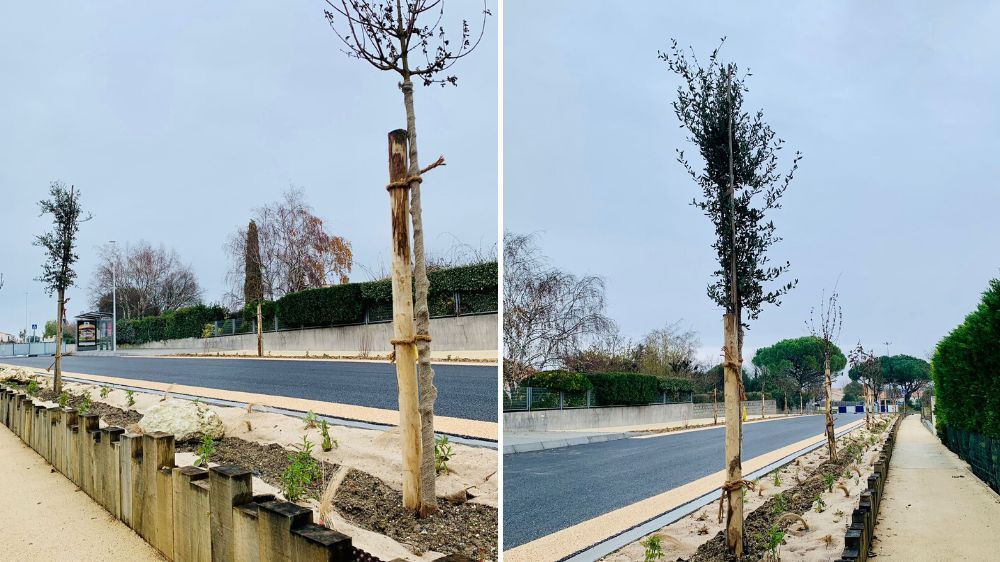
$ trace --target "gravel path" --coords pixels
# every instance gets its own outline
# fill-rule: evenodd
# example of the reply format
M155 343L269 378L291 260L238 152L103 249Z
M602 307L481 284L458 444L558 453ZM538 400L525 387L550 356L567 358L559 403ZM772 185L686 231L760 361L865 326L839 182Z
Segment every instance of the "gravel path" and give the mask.
M0 497L4 498L4 505L0 512L0 527L3 531L3 545L0 551L0 560L44 560L52 562L74 562L80 560L97 562L138 561L162 561L162 557L136 534L92 500L61 474L52 470L51 466L5 427L0 424Z

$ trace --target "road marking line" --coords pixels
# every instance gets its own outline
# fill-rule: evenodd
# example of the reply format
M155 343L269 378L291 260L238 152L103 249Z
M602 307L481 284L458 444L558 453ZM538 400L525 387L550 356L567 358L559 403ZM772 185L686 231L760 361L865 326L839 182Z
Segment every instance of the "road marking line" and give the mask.
M574 525L504 552L504 560L508 562L532 562L562 560L584 548L615 536L681 505L692 501L720 487L725 481L725 469L660 494ZM742 462L743 473L747 474L766 466L794 452L826 439L825 432ZM864 418L843 426L842 430L852 429L864 423Z

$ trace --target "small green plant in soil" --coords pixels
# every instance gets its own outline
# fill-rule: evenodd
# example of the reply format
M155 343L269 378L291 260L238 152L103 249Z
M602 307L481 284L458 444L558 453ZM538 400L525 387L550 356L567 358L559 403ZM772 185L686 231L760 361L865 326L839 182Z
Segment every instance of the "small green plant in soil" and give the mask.
M836 479L832 473L825 473L823 477L825 487L826 487L827 491L832 493L834 484Z
M298 445L298 451L288 457L291 462L281 477L282 491L288 500L294 502L300 500L305 493L308 486L315 480L320 477L320 466L312 456L313 445L304 435L302 444Z
M763 541L765 545L766 553L764 560L772 562L776 562L780 560L780 546L784 539L786 533L780 526L775 524L770 527Z
M780 472L776 469L773 474L773 483L775 487L781 486Z
M127 407L131 407L135 405L134 390L128 389L130 390L126 390L127 403Z
M814 500L816 505L815 510L818 513L823 513L826 508L826 504L821 495L817 494Z
M207 466L210 458L215 451L215 442L210 436L205 435L202 440L197 453L197 458L193 464L194 467Z
M774 504L772 506L772 514L778 515L787 511L788 507L788 502L783 493L779 492L773 496L774 500Z
M306 429L311 429L317 427L317 421L318 417L313 411L309 411L303 419Z
M67 392L63 391L57 398L57 402L60 407L65 409L69 403L70 397Z
M661 559L665 556L662 545L662 537L659 535L651 535L639 543L644 547L644 562L654 562Z
M89 390L80 397L80 401L77 407L78 411L80 415L84 415L88 413L92 405L92 401L90 396L90 392Z
M441 435L436 438L434 451L435 457L435 466L437 474L450 474L450 469L447 463L451 460L453 453L447 435Z
M27 386L26 391L29 395L34 396L38 394L40 390L40 384L35 380L31 380Z
M323 439L321 447L324 452L328 452L339 445L336 439L331 439L329 432L329 424L324 418L320 423L320 428Z
M100 397L103 399L107 398L107 397L111 391L111 388L106 385L101 387L100 393Z

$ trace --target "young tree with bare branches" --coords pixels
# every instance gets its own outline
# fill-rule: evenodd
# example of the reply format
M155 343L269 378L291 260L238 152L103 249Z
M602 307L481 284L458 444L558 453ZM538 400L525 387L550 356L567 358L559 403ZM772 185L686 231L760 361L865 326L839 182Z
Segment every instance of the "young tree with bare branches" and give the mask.
M457 85L457 76L449 72L454 64L474 51L485 33L485 24L490 12L484 1L482 12L483 19L478 35L474 34L467 19L462 21L458 40L450 39L443 28L445 0L326 0L329 8L324 12L328 23L343 44L347 55L366 62L378 70L397 73L401 80L399 87L403 95L408 143L408 173L412 227L415 292L415 325L418 353L418 376L420 392L421 437L423 450L428 451L421 459L421 517L437 512L434 457L428 453L434 449L433 408L437 392L433 382L434 373L430 361L429 309L427 302L429 283L427 276L422 218L421 195L422 173L444 163L443 157L422 170L419 161L413 91L413 81L418 80L424 85Z
M835 461L837 457L836 450L834 423L832 408L831 352L835 350L837 354L842 355L836 345L840 335L842 326L842 310L838 302L839 295L835 287L829 299L822 299L818 317L815 309L810 309L810 318L806 323L813 337L820 339L822 343L824 376L826 434L830 459Z
M870 351L865 349L860 342L849 354L850 369L848 374L851 380L862 384L865 390L865 411L866 427L871 429L871 411L884 383L884 376L881 361Z
M92 276L89 289L93 306L101 311L108 312L116 305L119 319L132 319L158 315L200 303L202 292L192 267L184 263L177 252L162 245L155 247L144 240L129 245L124 252L114 244L105 244L98 249L100 262ZM113 277L117 285L117 299L113 298L112 291Z
M723 499L728 502L726 539L729 552L737 557L743 556L743 489L746 484L742 477L741 450L742 350L743 312L750 321L758 317L764 304L780 304L780 297L795 285L795 280L769 290L764 285L778 280L789 269L789 264L771 265L766 252L780 239L767 215L780 207L780 199L792 180L800 158L797 152L788 173L780 173L778 157L783 142L764 120L762 111L748 112L743 107L749 73L740 74L737 65L719 61L719 47L712 51L706 66L702 66L696 56L681 49L674 40L669 51L657 54L681 80L673 106L676 116L688 133L688 140L696 146L703 162L700 171L679 149L677 158L702 192L702 197L692 203L712 221L716 236L713 246L717 254L719 267L708 289L708 296L724 310L724 353L727 480L723 487Z
M53 227L51 231L36 237L35 245L45 248L47 261L43 264L43 273L37 279L45 284L49 295L57 292L57 327L53 390L57 393L62 392L62 333L65 316L66 290L74 284L77 275L73 267L78 258L76 251L76 239L80 224L91 219L91 214L84 215L80 202L79 192L72 185L68 188L61 182L55 181L50 186L50 199L39 202L42 215L51 214L53 218Z
M550 266L535 244L533 236L505 232L504 239L503 305L503 340L504 352L503 373L505 390L509 395L521 381L536 370L551 366L579 351L583 340L590 337L603 335L612 330L613 323L605 314L604 284L600 278L591 276L579 277Z

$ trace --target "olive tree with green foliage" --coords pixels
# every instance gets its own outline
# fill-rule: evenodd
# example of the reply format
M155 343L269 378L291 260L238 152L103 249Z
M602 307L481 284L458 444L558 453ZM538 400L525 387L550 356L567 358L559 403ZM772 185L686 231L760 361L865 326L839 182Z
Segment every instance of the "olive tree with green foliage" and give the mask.
M44 283L48 294L57 293L57 324L53 390L57 393L62 392L62 328L65 317L65 291L74 284L77 275L73 267L78 259L76 251L76 240L80 224L91 219L91 214L84 215L80 202L79 193L73 186L67 187L61 181L51 183L49 193L51 198L39 202L42 215L51 214L53 218L53 227L50 232L37 236L34 245L44 248L46 255L42 273L36 280Z
M726 392L726 497L728 502L726 540L729 553L740 558L743 554L743 491L740 415L742 351L743 312L749 321L758 318L764 304L779 305L781 296L795 285L795 280L767 288L789 270L789 263L771 264L767 251L779 240L770 213L780 207L780 199L789 186L800 159L799 152L794 155L790 170L786 173L780 172L778 155L784 142L764 120L762 110L746 111L743 106L750 72L739 73L737 65L719 61L719 47L712 51L704 67L694 54L681 49L674 40L669 51L657 54L681 80L673 105L674 112L700 156L702 163L692 163L680 149L677 158L700 189L703 196L692 203L713 223L715 233L714 248L719 265L707 290L710 299L724 309Z
M771 346L758 349L751 362L758 368L765 368L776 375L788 378L793 382L798 394L800 410L803 406L803 397L807 389L814 389L824 381L824 368L825 346L823 339L813 336L802 337L782 340ZM846 365L846 358L838 346L832 344L829 351L831 372L840 372Z
M957 327L938 343L931 363L935 394L938 429L942 434L947 427L976 433L993 438L1000 438L1000 363L1000 279L992 279L976 309L966 317L963 323Z

